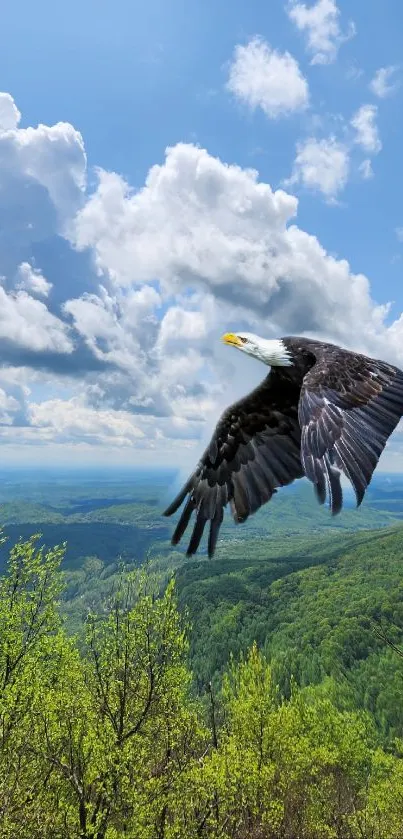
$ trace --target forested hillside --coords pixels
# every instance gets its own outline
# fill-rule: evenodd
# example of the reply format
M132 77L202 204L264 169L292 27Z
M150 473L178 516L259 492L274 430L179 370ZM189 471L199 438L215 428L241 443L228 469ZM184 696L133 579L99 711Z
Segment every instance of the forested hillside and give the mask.
M208 691L203 700L195 695L188 663L187 628L177 608L175 588L172 582L159 594L160 582L139 572L123 573L101 615L88 615L81 645L67 634L57 610L63 580L58 571L62 555L61 550L39 551L34 540L13 549L8 572L0 582L0 839L200 839L400 839L403 831L403 741L397 740L385 751L370 715L338 707L325 685L293 690L286 700L276 686L275 669L254 644L240 661L227 667L220 691ZM275 583L280 590L285 580Z
M191 562L177 552L155 556L146 566L149 573L155 573L161 591L174 574L180 612L189 618L189 659L196 688L202 695L211 679L217 690L231 655L237 660L255 641L270 660L275 680L282 696L290 698L292 681L301 686L323 684L339 707L358 708L369 711L384 742L389 743L403 732L403 662L379 639L377 631L383 627L391 640L399 644L403 641L403 526L397 525L390 529L357 533L321 534L312 538L291 537L279 540L252 539L248 544L230 542L222 545L216 559L210 561L204 557ZM120 576L118 567L105 567L96 557L88 558L80 570L65 572L66 585L62 608L69 630L80 633L86 616L90 611L101 612L105 600L114 589Z
M403 664L379 639L375 631L377 627L386 627L390 638L398 643L403 636L403 526L374 532L277 541L269 543L255 540L249 543L247 557L239 545L227 550L221 559L184 564L175 573L180 607L188 609L191 626L191 662L200 689L213 677L222 673L231 654L238 656L256 641L272 662L273 670L282 695L289 698L292 678L300 685L317 684L328 678L328 688L342 706L367 708L373 715L385 738L403 735Z
M378 634L381 627L396 645L403 645L403 553L402 498L388 495L388 483L377 489L360 512L348 510L336 520L314 503L309 487L303 486L280 497L239 530L228 521L213 561L203 553L189 561L181 550L172 550L160 527L158 494L146 483L136 495L131 486L113 485L86 488L55 487L51 505L48 491L39 487L30 504L15 495L0 508L8 539L1 547L5 562L14 536L45 531L39 541L19 542L0 586L0 839L199 839L401 839L403 828L403 660ZM70 555L50 547L50 538L56 543L70 538ZM122 527L127 535L127 553L123 549ZM43 541L51 549L37 551Z
M80 568L88 556L98 556L107 566L120 558L133 565L140 565L151 548L159 544L167 543L169 532L166 522L161 518L158 500L161 493L172 479L172 472L134 472L128 477L126 473L111 474L102 472L90 474L64 472L39 475L31 472L14 475L3 474L0 486L0 524L11 544L19 538L28 538L39 531L48 547L66 541L66 552L63 559L63 567L71 569ZM0 572L6 561L8 546L0 547Z

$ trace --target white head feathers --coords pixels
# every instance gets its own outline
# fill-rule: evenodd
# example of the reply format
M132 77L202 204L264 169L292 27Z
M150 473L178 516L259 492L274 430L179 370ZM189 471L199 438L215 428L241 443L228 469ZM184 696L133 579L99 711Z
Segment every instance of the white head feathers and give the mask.
M270 366L292 366L292 357L284 343L281 339L275 339L271 340L265 339L251 333L226 333L222 338L225 344L231 345Z

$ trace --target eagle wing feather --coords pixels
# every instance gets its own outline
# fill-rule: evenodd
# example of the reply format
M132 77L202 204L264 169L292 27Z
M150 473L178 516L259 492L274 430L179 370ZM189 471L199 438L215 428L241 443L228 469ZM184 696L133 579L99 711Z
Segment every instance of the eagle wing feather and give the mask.
M332 514L336 514L341 510L343 501L340 480L340 472L344 474L351 483L356 494L357 506L361 504L380 456L389 438L403 414L403 372L391 365L334 347L323 345L316 353L317 361L303 379L298 411L301 430L301 460L306 475L314 484L321 503L325 502L327 486Z
M235 522L243 522L260 507L268 502L278 487L291 483L295 479L303 476L300 454L300 428L298 420L298 406L299 388L290 382L282 380L273 368L263 382L247 396L230 406L223 414L216 427L211 440L196 468L178 495L163 514L167 516L171 515L187 500L172 538L172 544L177 544L183 535L194 511L196 518L187 552L188 557L195 553L200 543L206 524L210 522L208 545L209 557L214 553L225 507L229 502Z

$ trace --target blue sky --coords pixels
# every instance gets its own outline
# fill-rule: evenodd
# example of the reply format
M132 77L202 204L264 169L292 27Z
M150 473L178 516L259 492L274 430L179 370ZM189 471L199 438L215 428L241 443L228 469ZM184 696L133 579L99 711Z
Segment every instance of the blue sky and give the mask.
M403 7L395 0L368 3L327 0L312 2L232 2L168 0L57 5L41 1L8 3L2 11L1 89L13 99L21 118L4 124L0 140L0 181L2 189L0 252L4 321L0 328L4 365L0 378L3 452L6 460L72 459L121 463L176 462L179 451L192 461L224 404L265 371L228 356L216 342L222 328L247 326L263 334L303 333L320 335L403 365L402 289L403 213L400 201L403 75L402 47ZM390 456L395 466L401 440L397 431ZM267 202L258 185L268 185ZM156 176L143 189L151 169Z
M141 185L150 166L163 158L165 147L180 141L195 141L225 161L258 168L262 178L275 186L288 175L296 137L304 131L300 115L288 120L267 121L261 113L247 114L232 102L225 91L226 69L235 45L259 34L280 51L288 50L297 58L309 80L315 112L350 114L373 96L368 96L368 82L379 67L399 64L402 57L403 6L396 0L390 0L386 15L384 2L338 2L344 26L351 19L356 23L357 35L341 48L338 60L324 69L310 67L301 36L286 16L284 0L253 3L173 0L104 3L76 1L64 6L42 1L35 3L8 3L2 13L3 45L0 60L2 87L12 93L23 115L23 125L69 121L83 134L90 166L99 165L125 175L133 186ZM377 177L363 193L362 184L351 182L344 196L347 207L324 214L323 207L313 196L305 195L299 210L300 225L316 234L326 247L350 258L354 270L369 273L375 293L384 293L386 272L394 295L399 292L400 266L390 261L397 254L394 227L403 222L399 190L391 188L398 178L395 166L400 156L403 122L401 94L382 103L378 120L385 152L376 162ZM351 81L347 73L355 67L363 72L361 78ZM368 237L368 225L376 225L376 238Z

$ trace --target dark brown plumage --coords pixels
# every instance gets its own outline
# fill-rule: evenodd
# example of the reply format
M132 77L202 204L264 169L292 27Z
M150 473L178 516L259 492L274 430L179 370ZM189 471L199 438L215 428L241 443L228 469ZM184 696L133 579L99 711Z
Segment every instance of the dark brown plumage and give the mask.
M403 372L392 365L344 350L334 345L302 338L287 337L280 340L291 361L290 366L273 366L263 382L251 393L228 408L219 421L209 444L192 475L163 515L170 516L187 500L172 538L172 544L176 545L184 533L195 510L196 519L186 555L195 553L200 543L206 523L210 522L208 545L209 557L214 553L225 507L229 502L235 522L242 522L269 500L278 488L306 475L313 483L318 501L323 504L328 494L331 512L336 515L342 508L341 472L349 479L355 491L358 507L362 501L381 453L403 413Z

